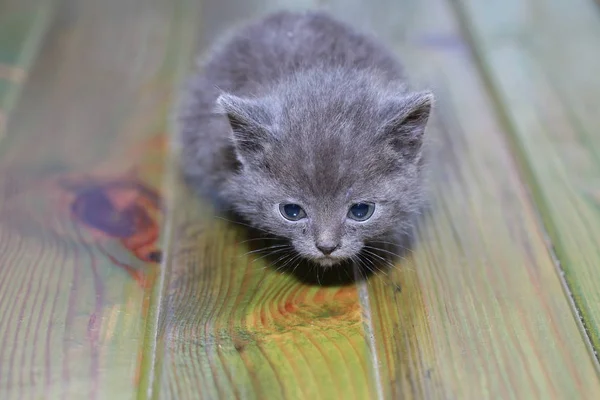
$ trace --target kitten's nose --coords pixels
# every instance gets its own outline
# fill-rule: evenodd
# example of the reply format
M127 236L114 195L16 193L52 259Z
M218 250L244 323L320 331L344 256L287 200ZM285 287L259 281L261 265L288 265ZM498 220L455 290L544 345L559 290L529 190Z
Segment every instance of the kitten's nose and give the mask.
M339 246L339 244L334 245L328 244L317 244L316 247L325 255L329 255L335 251Z

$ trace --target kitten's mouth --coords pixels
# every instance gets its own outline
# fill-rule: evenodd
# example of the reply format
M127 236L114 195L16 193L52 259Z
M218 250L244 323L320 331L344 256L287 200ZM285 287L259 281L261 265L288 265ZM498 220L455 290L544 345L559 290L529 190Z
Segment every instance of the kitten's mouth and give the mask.
M315 260L313 260L321 266L326 267L330 267L339 264L344 260L336 257L325 256Z

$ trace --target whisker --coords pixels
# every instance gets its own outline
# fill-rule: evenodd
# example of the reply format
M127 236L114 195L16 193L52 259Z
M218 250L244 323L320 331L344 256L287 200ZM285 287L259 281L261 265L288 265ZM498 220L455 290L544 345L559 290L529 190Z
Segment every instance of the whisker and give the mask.
M385 241L370 240L367 242L375 244L385 244L390 245L394 247L398 247L403 250L407 251L411 253L414 253L414 250L409 247L407 247L403 246L398 243L389 242Z
M287 248L283 248L279 249L276 249L266 254L265 254L258 258L254 259L251 263L255 263L257 261L275 254L288 250Z
M390 244L388 245L396 246L399 244L397 243L385 241L373 240L368 240L368 242L373 243Z
M359 259L366 265L367 265L367 261L372 267L368 268L374 273L378 272L383 274L386 275L385 271L378 267L376 263L369 259L365 256L361 257L361 255L358 255Z
M257 253L268 250L278 248L282 248L287 247L291 248L291 246L286 244L282 244L280 245L276 245L265 247L260 249L254 250L244 253L241 257L251 254Z
M352 278L348 272L349 271L345 268L343 269L346 275L349 279L353 279Z
M319 271L320 267L317 266L316 271L317 283L318 281L319 286L321 286L321 284L319 276ZM314 268L314 265L313 266Z
M249 239L239 242L239 244L242 244L254 241L263 240L277 240L284 241L284 239L273 237L258 237L260 238L255 238Z
M370 257L369 259L368 254L358 254L359 259L360 259L364 262L368 263L375 269L379 272L386 274L385 273L381 268L380 269L376 262L374 262Z
M263 267L263 269L265 269L270 268L274 266L279 262L286 259L286 258L290 257L293 253L290 251L282 256L272 263L267 266Z
M282 266L283 265L276 265L280 262L281 262L285 263L283 264L284 266L286 262L294 256L292 252L291 251L286 253L269 266L272 267L276 267L275 270L275 272L279 272L279 271Z
M367 249L363 249L363 253L364 252L367 254L371 254L371 255L376 257L385 263L389 266L393 268L396 268L396 266L388 260L385 258Z
M300 257L300 254L296 254L288 260L282 265L275 270L277 271L282 270L288 265L293 262Z
M354 256L350 257L353 261L353 268L355 275L354 279L356 280L357 278L357 273L362 279L362 280L366 281L369 286L368 276L367 278L366 272L362 270L361 263L360 265L359 259Z
M372 246L366 245L364 245L364 248L366 248L381 251L399 258L402 259L404 259L405 258L398 254L388 250Z
M363 267L373 273L376 272L373 270L360 259L361 258L357 256L353 256L353 259L356 264L358 264L359 269L360 268L364 268ZM366 275L364 277L366 280Z
M303 260L301 259L300 259L297 264L296 264L292 270L292 274L294 274L299 265L301 264Z
M385 258L369 250L370 249L363 248L363 252L371 254L376 257L382 261L388 261Z
M402 265L402 267L400 267L397 265L393 263L388 260L384 260L388 266L395 270L401 271L404 269L414 272L415 270L412 268L407 267L406 265ZM368 256L368 254L365 254L365 256Z
M364 254L364 260L369 262L377 271L385 275L386 276L388 275L386 271L379 267L375 261L370 258L368 254Z

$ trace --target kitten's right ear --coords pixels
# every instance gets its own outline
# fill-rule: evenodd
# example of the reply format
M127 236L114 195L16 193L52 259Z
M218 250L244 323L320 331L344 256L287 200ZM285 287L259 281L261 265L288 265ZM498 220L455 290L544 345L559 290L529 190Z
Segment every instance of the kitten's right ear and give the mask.
M268 111L267 106L257 99L242 98L234 95L223 93L216 99L217 109L219 113L225 114L232 130L232 138L238 159L241 163L255 162L259 161L269 145L269 140L271 137L270 128L272 124L272 118Z
M382 117L386 122L383 129L384 136L395 149L407 159L415 159L420 153L423 142L423 137L430 115L434 100L434 95L430 92L417 92L387 101L385 105L382 109Z

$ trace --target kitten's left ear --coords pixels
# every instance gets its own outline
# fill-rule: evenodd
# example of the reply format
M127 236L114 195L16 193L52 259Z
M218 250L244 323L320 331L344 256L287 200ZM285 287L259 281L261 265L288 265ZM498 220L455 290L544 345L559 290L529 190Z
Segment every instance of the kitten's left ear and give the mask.
M404 156L410 159L419 155L423 141L424 132L435 100L434 96L430 91L412 93L406 96L387 101L383 109L383 117L385 122L383 128L384 136L394 148Z

